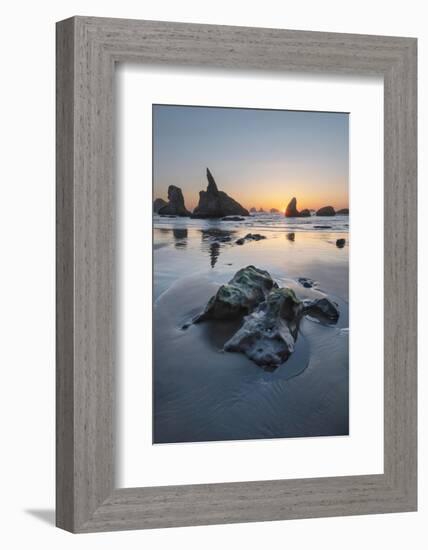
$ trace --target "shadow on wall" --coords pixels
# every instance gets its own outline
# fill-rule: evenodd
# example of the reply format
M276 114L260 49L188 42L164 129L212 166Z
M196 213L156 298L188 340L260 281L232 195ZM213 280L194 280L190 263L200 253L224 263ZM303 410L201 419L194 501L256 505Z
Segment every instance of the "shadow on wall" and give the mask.
M53 509L29 509L25 510L25 512L30 515L52 526L55 526L55 510Z

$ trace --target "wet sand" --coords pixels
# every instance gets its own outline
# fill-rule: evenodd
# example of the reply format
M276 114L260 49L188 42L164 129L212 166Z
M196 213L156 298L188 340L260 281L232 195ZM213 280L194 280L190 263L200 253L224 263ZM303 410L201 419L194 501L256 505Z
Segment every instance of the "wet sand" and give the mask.
M164 218L155 220L154 236L154 443L164 443L294 437L332 436L347 435L349 431L348 406L348 247L347 218L309 220L298 224L286 223L282 217L251 218L244 223ZM308 317L301 321L295 352L287 361L273 371L262 369L242 354L222 352L223 343L238 329L239 322L210 322L191 326L186 331L181 328L201 311L220 285L228 281L237 270L248 265L254 265L269 272L279 285L292 287L300 298L312 298L327 295L339 304L340 318L335 326L324 325ZM250 232L262 234L266 239L237 245L235 241ZM314 288L305 288L297 281L302 276L316 281ZM338 248L335 241L340 238L346 238L345 247ZM314 228L314 224L328 226L323 229Z

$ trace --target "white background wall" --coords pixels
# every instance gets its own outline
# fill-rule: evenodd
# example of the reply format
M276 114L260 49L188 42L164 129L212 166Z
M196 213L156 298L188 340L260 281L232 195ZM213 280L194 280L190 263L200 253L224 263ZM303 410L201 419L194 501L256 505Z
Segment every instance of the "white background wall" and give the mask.
M163 548L210 548L242 546L249 548L271 547L348 549L383 546L391 550L405 547L417 549L426 547L426 526L428 519L426 464L428 460L427 439L427 351L420 345L419 411L420 489L419 513L377 516L307 520L257 524L171 529L154 531L98 534L74 536L53 528L54 484L54 93L54 22L72 15L88 15L345 32L417 36L419 40L420 211L425 210L427 194L427 95L428 30L423 2L415 0L405 2L356 0L352 1L316 0L293 2L265 0L261 3L251 3L247 0L205 2L193 0L133 2L129 0L71 0L64 2L49 0L36 2L15 0L4 4L1 13L1 54L0 119L1 153L0 238L1 246L0 289L1 355L0 414L1 430L0 539L3 548L33 547L47 550L57 548ZM420 299L422 304L428 296L424 284L427 267L426 255L420 250ZM420 231L420 249L424 246L427 223L421 214ZM420 335L427 332L426 318L421 314Z

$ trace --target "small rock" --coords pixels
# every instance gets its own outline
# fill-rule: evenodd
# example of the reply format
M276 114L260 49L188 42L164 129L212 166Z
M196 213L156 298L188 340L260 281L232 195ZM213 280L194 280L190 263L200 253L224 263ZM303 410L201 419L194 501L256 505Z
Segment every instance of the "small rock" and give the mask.
M297 279L299 283L306 288L311 288L315 285L314 281L308 278L302 277L301 277Z
M346 243L346 239L342 238L336 240L336 245L338 248L342 248L344 247Z
M336 304L327 297L317 299L313 300L305 300L303 314L309 314L321 319L331 321L335 323L339 317L339 312L337 304Z
M295 240L295 233L293 232L289 232L288 234L287 232L286 238L290 241L294 242Z
M245 244L245 242L249 240L256 241L266 239L266 236L258 234L255 234L249 233L242 238L239 238L236 242L236 244L241 245Z
M266 239L266 237L262 235L258 234L254 234L248 233L244 238L244 239L249 240L253 240L257 241L261 240Z

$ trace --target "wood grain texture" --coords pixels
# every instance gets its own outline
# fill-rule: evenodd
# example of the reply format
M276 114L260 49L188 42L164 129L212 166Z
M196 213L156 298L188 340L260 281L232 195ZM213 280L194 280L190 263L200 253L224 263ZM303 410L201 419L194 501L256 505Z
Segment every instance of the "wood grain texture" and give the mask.
M57 525L72 532L82 532L289 519L296 518L411 511L417 508L416 346L416 149L416 39L408 38L326 33L160 22L76 17L57 24ZM193 66L250 71L334 72L340 74L374 74L383 76L385 95L385 172L384 176L385 194L385 314L384 475L124 489L114 488L115 246L115 214L113 104L115 62Z

